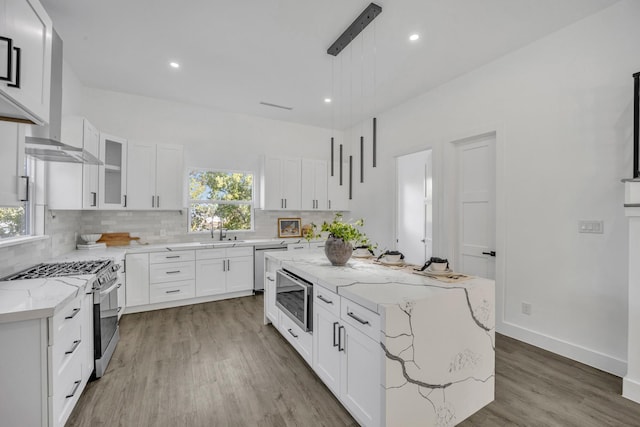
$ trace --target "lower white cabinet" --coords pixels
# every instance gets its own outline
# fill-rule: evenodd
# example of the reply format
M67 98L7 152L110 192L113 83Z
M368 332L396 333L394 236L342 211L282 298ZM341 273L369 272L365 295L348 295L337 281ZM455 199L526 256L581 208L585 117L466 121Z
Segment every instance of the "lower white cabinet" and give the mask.
M278 310L279 314L278 329L285 338L298 352L309 365L312 366L313 342L313 334L304 331L296 324L282 311Z
M276 305L276 272L279 267L280 269L280 264L272 259L266 257L265 261L264 304L264 323L267 324L271 322L277 329L279 324L279 311Z
M170 254L160 253L150 254L149 278L149 303L152 304L195 297L195 251L191 250L187 251L171 252Z
M237 248L224 248L204 249L196 251L196 271L195 278L196 296L207 296L242 291L253 290L253 247L239 247Z
M127 307L132 307L149 304L149 253L141 253L139 254L127 254L125 263L126 269L126 303Z
M353 326L350 321L342 316L340 307L347 306L353 309L354 303L316 285L314 292L313 367L316 373L358 421L365 426L379 426L381 421L380 403L381 395L380 381L381 365L381 352L379 343ZM367 319L374 319L380 317L361 306L358 314L365 316L363 310L367 310Z
M91 316L93 307L92 296L81 293L55 314L53 317L4 323L0 324L0 361L0 396L0 426L64 426L81 394L93 369L93 337Z

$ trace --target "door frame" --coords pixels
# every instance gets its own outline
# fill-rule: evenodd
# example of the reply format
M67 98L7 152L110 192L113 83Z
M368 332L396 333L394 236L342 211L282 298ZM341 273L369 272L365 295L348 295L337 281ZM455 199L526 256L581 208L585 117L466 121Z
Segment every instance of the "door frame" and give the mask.
M482 137L493 135L495 140L495 242L497 255L495 261L495 287L496 328L498 332L503 330L507 284L506 267L508 256L506 238L507 222L506 224L505 168L506 148L504 127L495 125L465 132L449 137L443 145L443 155L442 168L434 170L434 174L439 173L441 186L437 187L442 201L440 205L441 210L439 216L442 220L436 228L441 229L439 248L456 266L458 261L456 248L459 237L459 217L458 200L459 196L458 167L458 146Z

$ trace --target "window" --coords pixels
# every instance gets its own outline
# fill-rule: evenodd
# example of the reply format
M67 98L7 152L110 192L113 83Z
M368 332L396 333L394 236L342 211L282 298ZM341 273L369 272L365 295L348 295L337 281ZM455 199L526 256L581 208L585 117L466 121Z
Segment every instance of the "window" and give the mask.
M199 232L208 231L222 227L228 230L253 230L253 174L248 172L237 172L206 170L191 170L188 175L189 185L189 232Z

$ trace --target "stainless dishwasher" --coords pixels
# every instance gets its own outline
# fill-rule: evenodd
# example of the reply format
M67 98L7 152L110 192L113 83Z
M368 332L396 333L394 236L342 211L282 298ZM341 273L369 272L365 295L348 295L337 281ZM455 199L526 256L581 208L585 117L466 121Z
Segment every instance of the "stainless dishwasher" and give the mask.
M280 243L270 243L262 245L258 245L254 246L254 293L264 291L264 267L265 263L264 256L265 252L270 251L287 251L287 245L284 241Z

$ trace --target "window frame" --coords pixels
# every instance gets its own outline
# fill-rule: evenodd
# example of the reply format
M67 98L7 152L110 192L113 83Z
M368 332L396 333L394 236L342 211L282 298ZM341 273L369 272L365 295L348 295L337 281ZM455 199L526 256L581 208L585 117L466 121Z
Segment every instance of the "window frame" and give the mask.
M186 169L186 179L187 209L187 233L196 235L200 234L211 233L211 230L191 231L191 211L193 203L206 204L244 205L248 205L251 212L250 221L250 228L239 230L225 228L225 231L236 233L255 232L255 207L256 195L255 191L256 187L256 174L254 171L242 170L222 169L206 168L192 167ZM192 172L200 172L223 173L228 174L239 173L252 176L251 191L251 201L239 200L221 200L215 199L207 200L191 199L189 194L190 184L190 177Z

